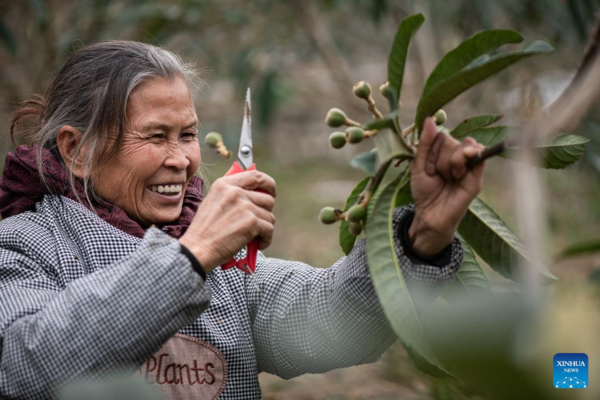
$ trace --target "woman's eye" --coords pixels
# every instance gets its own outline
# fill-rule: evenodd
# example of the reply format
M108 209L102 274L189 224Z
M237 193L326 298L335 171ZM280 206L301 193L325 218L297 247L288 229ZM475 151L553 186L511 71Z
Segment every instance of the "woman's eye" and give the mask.
M197 133L195 132L183 132L182 135L184 138L189 139L195 139L197 137Z
M158 134L152 134L150 137L150 139L162 139L164 136L164 134L156 133Z

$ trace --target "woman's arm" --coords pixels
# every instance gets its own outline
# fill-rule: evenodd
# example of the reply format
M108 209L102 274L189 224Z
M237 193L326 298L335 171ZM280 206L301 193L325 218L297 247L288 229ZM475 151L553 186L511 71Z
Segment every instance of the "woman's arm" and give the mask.
M48 272L52 268L39 262L46 256L42 253L55 251L36 227L17 219L12 229L3 229L0 233L0 398L39 399L50 398L53 387L87 373L98 373L125 366L139 366L179 329L193 322L209 306L211 290L193 269L188 258L181 253L178 241L156 229L149 229L136 251L108 267L69 282L63 290L54 275ZM6 232L28 232L11 238ZM33 256L27 249L39 249Z
M366 260L366 244L362 239L347 256L341 259L329 269L318 269L299 262L293 262L270 258L260 258L256 276L258 287L249 280L247 286L253 335L260 371L268 372L287 379L306 373L318 373L338 368L376 361L396 338L384 315L371 281ZM409 228L403 223L414 216L414 207L408 206L397 209L394 214L395 240L396 250L403 274L410 290L422 297L421 302L432 300L453 279L462 261L462 249L456 237L435 262L444 261L439 266L419 263L419 259L407 253L408 247L402 241L402 229Z

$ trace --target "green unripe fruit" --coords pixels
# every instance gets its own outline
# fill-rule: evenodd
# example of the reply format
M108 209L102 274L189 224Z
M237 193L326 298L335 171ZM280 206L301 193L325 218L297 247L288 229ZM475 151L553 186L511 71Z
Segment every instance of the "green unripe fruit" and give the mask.
M361 205L354 205L349 209L347 213L348 219L351 222L359 222L364 218L365 214L365 208Z
M329 141L331 146L336 149L340 149L345 146L347 142L346 137L344 132L333 132L329 137Z
M388 96L392 94L389 82L387 80L384 84L380 85L379 90L382 95L387 98Z
M341 110L337 108L332 108L327 114L325 121L328 126L333 127L339 127L345 124L347 119L345 113Z
M437 111L434 116L434 120L437 125L441 125L445 123L447 119L447 115L445 111L441 109Z
M349 225L348 229L349 233L353 235L354 236L359 236L362 231L362 225L358 222L351 222Z
M332 207L324 207L320 212L319 218L322 223L327 224L332 224L336 222L337 220L336 212L334 208Z
M211 132L206 136L205 140L206 144L211 147L217 147L219 143L223 142L222 141L222 138L220 134L216 132Z
M346 128L346 133L345 133L347 141L350 143L355 144L361 142L364 138L365 134L363 129L358 127L351 127L347 129Z
M368 83L364 81L361 81L354 85L353 89L353 93L358 97L362 99L368 99L371 94L371 87Z

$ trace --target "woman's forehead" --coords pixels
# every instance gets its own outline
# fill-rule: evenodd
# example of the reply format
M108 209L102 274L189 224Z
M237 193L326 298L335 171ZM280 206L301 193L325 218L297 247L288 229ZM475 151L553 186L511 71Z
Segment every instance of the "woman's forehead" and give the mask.
M196 123L196 115L193 104L190 91L184 80L180 78L169 80L162 78L154 78L140 84L131 94L128 102L127 111L127 117L130 122L136 125L142 125L149 128L160 126L165 127L175 123L179 126L188 127Z

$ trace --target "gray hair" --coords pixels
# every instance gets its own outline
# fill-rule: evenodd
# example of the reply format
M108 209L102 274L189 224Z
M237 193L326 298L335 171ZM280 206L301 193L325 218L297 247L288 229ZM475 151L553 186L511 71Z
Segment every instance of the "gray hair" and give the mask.
M83 184L88 202L92 205L89 195L95 195L90 182L90 174L100 163L110 160L117 152L122 142L126 124L126 108L130 94L138 85L151 78L163 78L171 80L178 77L183 79L193 94L201 82L195 69L192 65L183 62L179 56L159 47L132 41L108 41L86 46L73 53L62 68L47 91L46 98L24 102L30 106L37 106L40 110L38 124L29 136L33 144L37 144L37 162L42 181L46 183L42 166L42 149L48 149L64 163L57 149L57 135L62 126L69 125L82 132L82 137L74 152L69 170L70 185L74 190L74 177L72 171L76 159L81 158L84 174ZM33 108L29 107L16 112L11 125L11 135L14 141L14 127L20 119L34 115ZM82 148L89 149L82 156Z

